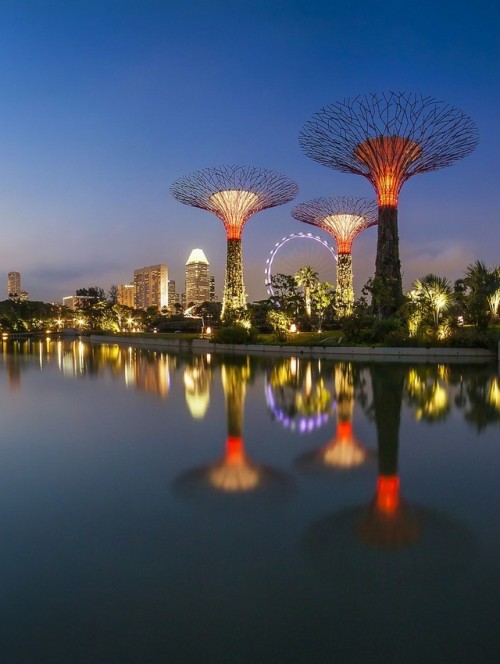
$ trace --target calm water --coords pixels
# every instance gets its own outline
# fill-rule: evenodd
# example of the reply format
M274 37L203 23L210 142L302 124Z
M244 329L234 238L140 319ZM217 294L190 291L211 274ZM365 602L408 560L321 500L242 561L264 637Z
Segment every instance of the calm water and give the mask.
M497 365L423 365L340 363L312 360L169 355L125 348L54 342L4 344L0 364L0 403L1 661L7 663L173 663L460 662L498 662L500 649L500 380Z

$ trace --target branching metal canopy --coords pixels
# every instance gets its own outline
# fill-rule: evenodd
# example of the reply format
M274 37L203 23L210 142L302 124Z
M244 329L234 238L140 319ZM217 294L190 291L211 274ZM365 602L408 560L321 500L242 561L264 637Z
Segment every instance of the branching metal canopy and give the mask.
M351 251L353 239L365 229L377 224L378 212L376 201L370 199L350 197L329 197L315 199L298 205L292 209L291 213L293 217L299 221L313 225L326 231L336 240L339 253L347 253Z
M369 94L329 105L313 115L303 128L299 136L299 143L306 155L317 162L340 171L362 175L371 181L377 193L380 205L397 205L398 195L402 185L410 176L448 166L472 152L478 144L478 129L472 118L458 109L438 100L413 93L390 92L379 94Z
M182 203L210 211L223 221L229 239L240 239L243 225L255 213L265 209L284 204L292 200L298 192L298 185L286 176L270 170L230 165L203 169L178 179L170 187L171 194Z

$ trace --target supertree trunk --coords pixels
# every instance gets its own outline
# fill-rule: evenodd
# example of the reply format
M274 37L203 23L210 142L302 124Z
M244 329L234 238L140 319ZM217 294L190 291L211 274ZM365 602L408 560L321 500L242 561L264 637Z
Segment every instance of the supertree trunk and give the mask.
M221 317L223 321L230 321L236 311L246 308L246 300L243 276L242 251L241 239L227 239L227 253L225 279L223 298L223 304Z
M351 253L338 253L337 270L338 294L336 308L339 316L344 317L352 314L354 299L354 293L352 284L353 280L352 261L352 257Z
M378 291L374 298L375 311L383 316L390 316L403 304L403 296L401 270L401 265L399 253L398 218L398 209L394 206L379 206L377 251L375 276L380 279L383 292Z

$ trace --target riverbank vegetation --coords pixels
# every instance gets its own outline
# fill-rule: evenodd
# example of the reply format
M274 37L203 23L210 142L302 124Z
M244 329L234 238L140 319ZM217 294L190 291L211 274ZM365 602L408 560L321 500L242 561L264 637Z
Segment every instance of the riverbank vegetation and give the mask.
M0 303L0 329L5 333L61 331L70 328L82 334L99 332L108 334L143 333L192 337L202 334L222 343L287 343L291 344L473 347L494 348L500 338L500 267L490 268L479 260L467 267L462 277L452 283L445 277L429 274L415 280L396 313L386 318L373 306L373 302L390 304L391 292L379 279L370 279L363 288L361 296L354 304L352 313L347 316L337 297L336 288L328 282L320 282L315 272L306 265L297 275L278 274L272 277L273 295L239 310L223 326L220 321L221 303L206 302L193 309L186 317L179 306L159 311L154 306L141 311L117 303L115 287L106 295L99 286L79 290L79 306L72 310L59 305L41 302L6 300Z

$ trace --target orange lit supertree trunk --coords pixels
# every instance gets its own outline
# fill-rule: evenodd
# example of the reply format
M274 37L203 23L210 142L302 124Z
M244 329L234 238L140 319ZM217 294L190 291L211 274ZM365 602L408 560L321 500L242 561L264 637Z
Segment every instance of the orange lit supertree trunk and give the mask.
M363 96L330 105L313 115L302 129L299 141L306 155L324 165L341 171L364 176L371 182L376 192L379 206L377 255L375 276L378 280L374 289L375 310L382 315L391 315L400 305L403 299L398 229L398 198L403 183L415 174L434 170L447 166L470 153L478 144L478 133L474 121L461 111L436 100L415 94L389 92Z
M237 166L222 166L214 168L208 168L180 178L173 183L170 189L173 196L182 203L210 211L223 221L226 232L227 240L227 251L222 313L222 320L227 323L237 322L246 306L246 297L244 285L241 239L243 228L250 217L257 212L289 202L294 198L298 191L298 186L291 180L280 174L268 170Z
M355 237L364 230L377 223L377 207L375 202L362 198L336 197L315 199L298 205L292 211L292 215L295 219L315 226L329 233L337 243L338 250L336 307L338 315L342 317L352 315L354 300L352 260L352 244Z
M377 435L379 467L375 495L371 505L358 524L360 538L372 547L387 549L397 549L412 544L420 536L421 528L420 522L413 509L402 501L398 465L399 434L402 402L407 370L403 365L393 365L382 363L374 363L370 368Z
M250 366L247 358L245 362L240 364L222 364L221 371L227 420L227 432L225 452L223 457L211 470L211 481L214 487L226 491L245 491L255 488L258 483L259 475L257 467L247 459L244 448L243 430L244 404L246 392L246 384L250 376Z

